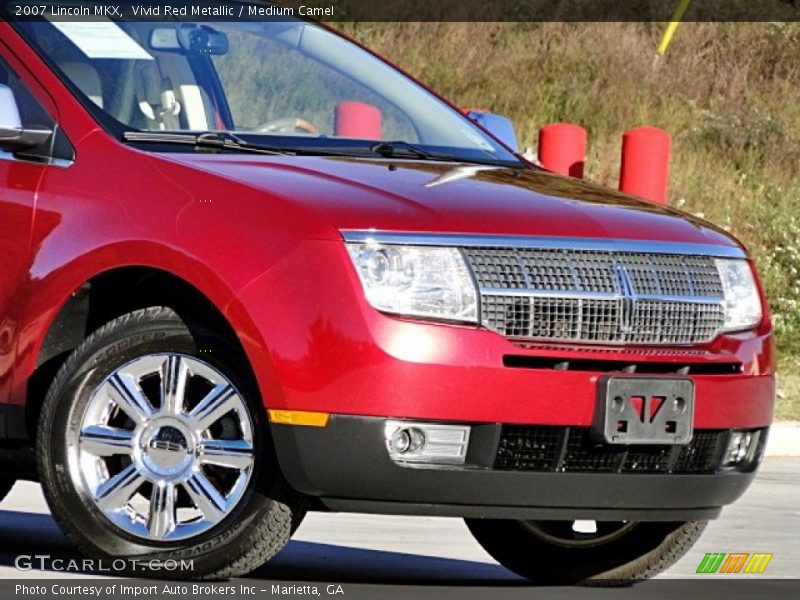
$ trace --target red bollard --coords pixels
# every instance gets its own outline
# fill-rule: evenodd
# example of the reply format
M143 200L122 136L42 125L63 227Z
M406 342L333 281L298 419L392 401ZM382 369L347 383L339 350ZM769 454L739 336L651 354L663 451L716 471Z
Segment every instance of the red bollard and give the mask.
M380 110L372 105L355 101L340 101L335 109L334 131L336 136L374 140L382 140L382 115Z
M620 190L625 193L666 205L671 145L671 137L665 130L653 127L640 127L627 131L623 137L620 177Z
M545 168L553 172L578 178L583 178L586 153L587 137L587 131L582 127L577 125L564 123L547 124L539 130L538 160Z

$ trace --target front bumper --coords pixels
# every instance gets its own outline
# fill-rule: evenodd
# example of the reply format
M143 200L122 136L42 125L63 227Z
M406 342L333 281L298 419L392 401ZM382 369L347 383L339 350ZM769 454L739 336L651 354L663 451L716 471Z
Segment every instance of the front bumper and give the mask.
M341 511L468 517L555 520L577 519L663 521L705 520L715 518L723 506L736 500L750 484L757 461L744 471L721 470L711 473L674 474L670 473L519 471L494 469L502 428L496 424L474 425L466 464L462 467L403 466L390 459L385 446L384 419L333 415L326 427L309 427L273 424L272 431L281 467L290 484L302 493L319 498L326 508Z
M755 331L725 334L706 345L686 347L602 347L513 342L492 331L470 326L417 321L385 315L368 305L343 243L309 239L238 294L264 340L246 339L266 408L273 410L320 412L334 415L326 428L271 424L281 468L292 486L335 510L509 518L679 520L714 518L721 507L736 500L748 486L753 473L733 472L680 474L593 472L528 472L495 470L490 459L466 468L409 468L391 462L383 442L386 418L479 424L488 457L497 447L500 424L584 428L593 425L599 380L610 373L687 374L695 384L694 429L701 430L758 429L770 426L774 405L774 338L768 322Z

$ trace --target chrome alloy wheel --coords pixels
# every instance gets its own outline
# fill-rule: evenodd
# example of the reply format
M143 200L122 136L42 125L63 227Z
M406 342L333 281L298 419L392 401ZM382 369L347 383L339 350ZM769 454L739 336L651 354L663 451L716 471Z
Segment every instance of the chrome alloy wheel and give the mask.
M253 425L247 405L232 383L214 367L189 355L166 353L148 355L123 365L106 378L92 394L79 425L69 431L69 464L72 477L110 521L130 535L154 541L170 541L184 539L203 533L222 521L242 499L252 473L254 462Z

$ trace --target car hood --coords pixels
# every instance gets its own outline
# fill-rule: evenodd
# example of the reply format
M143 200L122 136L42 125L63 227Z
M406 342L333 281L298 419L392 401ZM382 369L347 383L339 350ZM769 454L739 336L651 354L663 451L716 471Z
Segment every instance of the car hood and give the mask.
M633 198L603 187L531 168L516 169L459 163L339 157L254 157L238 155L169 154L161 157L258 189L266 196L300 204L339 230L369 230L401 232L567 237L612 238L737 246L738 242L719 228L685 213Z

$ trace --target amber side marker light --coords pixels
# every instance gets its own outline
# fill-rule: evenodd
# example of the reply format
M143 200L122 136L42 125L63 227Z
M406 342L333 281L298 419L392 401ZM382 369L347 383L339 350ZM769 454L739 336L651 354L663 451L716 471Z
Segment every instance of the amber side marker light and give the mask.
M329 413L303 411L276 410L268 409L269 420L273 423L287 425L318 427L327 427L330 417Z

